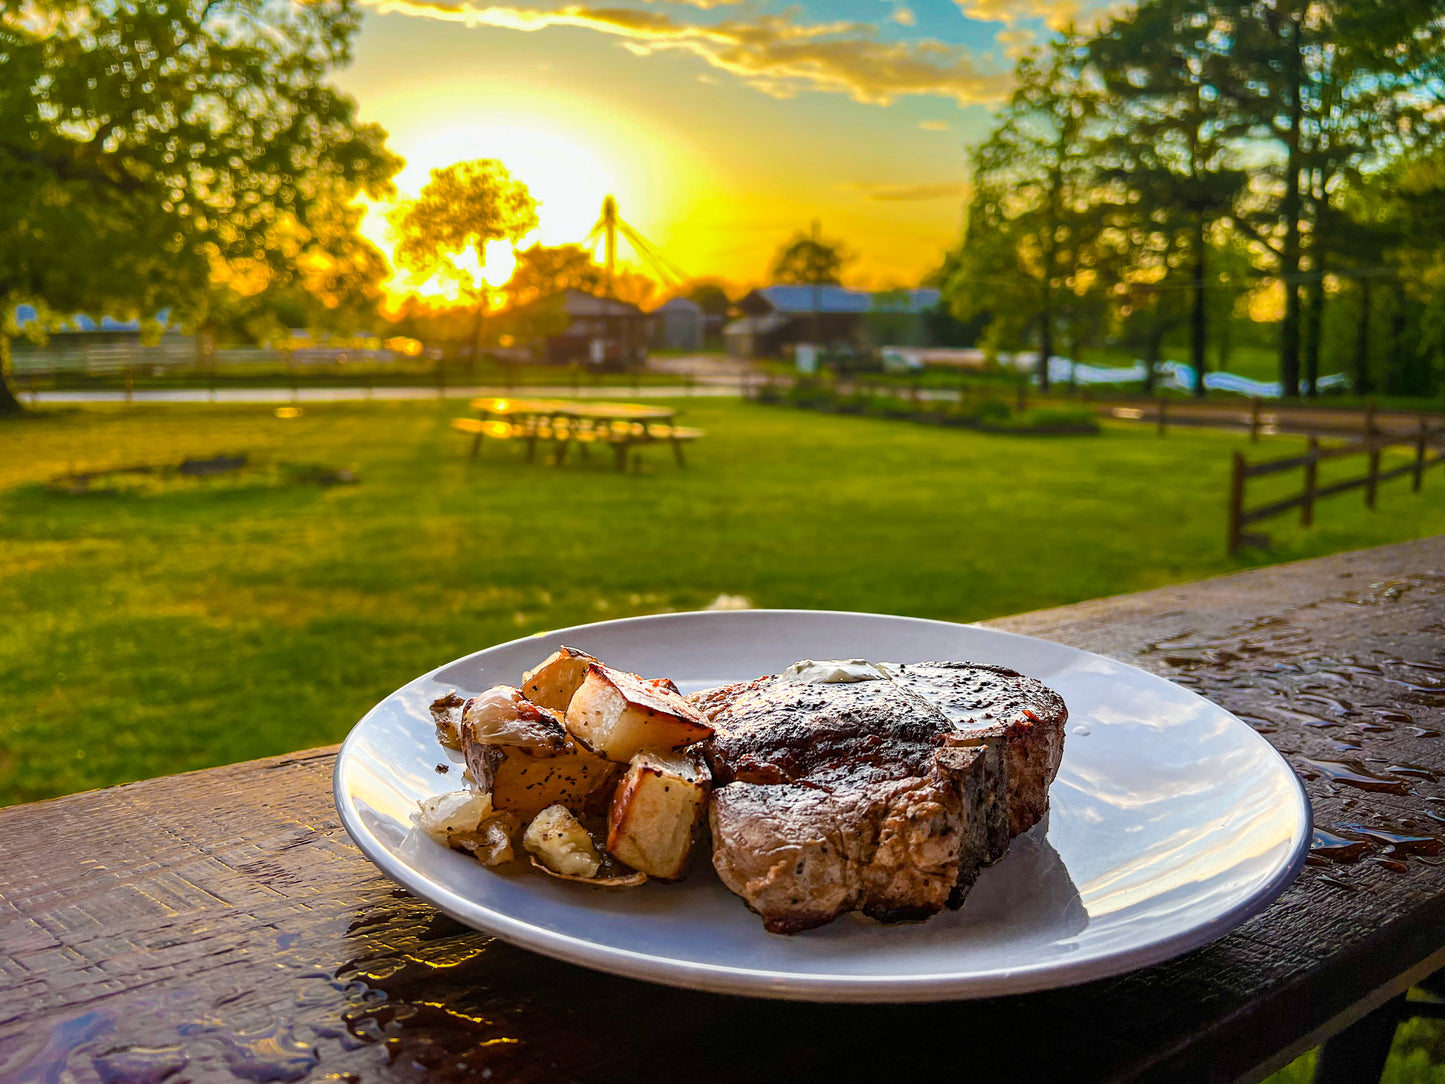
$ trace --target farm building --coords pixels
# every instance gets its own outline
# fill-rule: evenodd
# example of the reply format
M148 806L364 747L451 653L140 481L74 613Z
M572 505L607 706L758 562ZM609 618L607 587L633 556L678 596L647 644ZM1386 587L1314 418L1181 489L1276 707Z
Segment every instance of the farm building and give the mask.
M161 310L152 321L164 330L157 341L144 341L141 320L101 316L98 320L82 314L73 315L48 330L43 345L26 338L26 331L41 320L38 311L28 303L15 307L13 319L21 335L12 345L12 360L16 372L67 370L77 370L95 373L115 372L127 369L172 367L194 363L195 339L170 322L170 309Z
M940 296L936 289L921 289L868 292L827 285L775 285L752 291L738 303L744 315L724 327L725 346L730 355L748 357L776 355L799 343L838 346L866 347L931 345L926 314L938 305Z
M578 364L594 368L623 369L642 364L646 358L650 318L637 305L571 288L513 310L505 314L520 341L529 343L537 360L552 364Z
M652 345L654 349L679 350L700 350L704 345L705 317L702 308L696 303L686 298L678 297L670 300L652 312Z

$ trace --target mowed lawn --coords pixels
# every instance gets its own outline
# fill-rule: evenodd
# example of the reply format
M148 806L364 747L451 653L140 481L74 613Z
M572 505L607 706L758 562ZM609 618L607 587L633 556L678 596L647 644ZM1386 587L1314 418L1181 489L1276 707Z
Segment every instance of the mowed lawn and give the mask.
M459 402L307 406L301 418L280 419L266 406L140 407L45 413L0 427L0 804L338 741L373 702L419 673L479 647L573 623L706 605L719 594L745 595L757 606L871 610L966 621L1212 575L1263 561L1292 559L1445 531L1445 478L1433 473L1419 497L1401 480L1383 487L1378 512L1365 512L1358 492L1321 502L1312 532L1277 520L1274 549L1229 560L1222 551L1229 452L1248 443L1228 433L1109 426L1099 438L1019 438L722 401L681 401L688 422L708 430L680 472L663 447L646 449L640 473L615 474L601 458L556 467L522 463L516 449L496 448L475 463L447 421L465 409ZM65 494L45 484L68 471L245 452L254 466L235 477L133 481L107 493ZM360 484L329 487L306 483L289 464L354 469ZM1250 453L1287 455L1302 442L1276 437Z

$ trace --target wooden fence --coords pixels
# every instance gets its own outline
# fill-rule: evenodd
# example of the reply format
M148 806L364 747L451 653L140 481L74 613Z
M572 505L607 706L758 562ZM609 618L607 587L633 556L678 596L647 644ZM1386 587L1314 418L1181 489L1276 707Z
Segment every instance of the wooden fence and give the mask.
M1380 433L1374 426L1374 409L1368 409L1365 420L1365 436L1360 440L1340 447L1322 448L1317 438L1311 435L1304 455L1247 465L1242 453L1234 452L1228 511L1228 553L1233 556L1242 545L1268 546L1269 536L1244 531L1246 526L1299 508L1301 526L1312 525L1316 500L1363 486L1366 507L1374 510L1379 483L1408 474L1412 477L1412 492L1420 492L1426 468L1445 461L1445 453L1435 447L1445 441L1445 427L1430 428L1426 417L1420 416L1416 433ZM1303 472L1303 492L1253 509L1245 508L1247 480L1297 469ZM1353 456L1366 456L1367 472L1362 476L1321 486L1317 483L1319 462ZM1383 450L1393 446L1414 446L1412 462L1384 471L1379 468Z

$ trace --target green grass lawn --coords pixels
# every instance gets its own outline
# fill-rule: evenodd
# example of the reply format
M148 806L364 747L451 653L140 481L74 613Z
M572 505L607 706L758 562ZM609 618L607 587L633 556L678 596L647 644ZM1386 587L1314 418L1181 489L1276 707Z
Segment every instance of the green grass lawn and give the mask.
M0 805L339 740L372 703L418 673L464 653L510 638L585 621L704 605L721 593L746 595L758 606L857 609L967 621L1206 576L1265 561L1292 559L1445 531L1445 478L1431 476L1419 497L1401 480L1383 487L1377 513L1364 511L1358 492L1321 503L1313 531L1276 520L1273 551L1223 555L1228 454L1245 443L1234 434L1112 425L1092 439L997 436L724 401L689 402L686 420L708 430L680 472L662 447L645 450L641 473L614 474L600 458L558 467L526 464L508 447L469 462L465 439L447 426L462 404L387 403L310 406L295 420L252 406L143 407L44 412L0 428ZM198 479L137 477L97 494L58 493L45 483L66 472L224 453L247 452L255 466L238 476ZM361 484L328 488L298 481L286 463L354 468ZM1259 457L1296 451L1302 442L1275 437L1250 452Z

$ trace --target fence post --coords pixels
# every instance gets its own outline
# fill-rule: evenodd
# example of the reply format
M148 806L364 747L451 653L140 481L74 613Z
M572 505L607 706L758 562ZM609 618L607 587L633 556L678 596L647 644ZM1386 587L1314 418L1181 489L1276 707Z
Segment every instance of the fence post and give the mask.
M132 371L128 365L124 371L125 402L129 403L133 403L133 397L134 387Z
M1307 453L1310 457L1304 468L1304 488L1303 501L1301 505L1300 524L1304 527L1312 527L1314 501L1317 478L1317 471L1319 446L1317 437L1312 436L1308 437L1308 448Z
M1231 556L1236 555L1241 543L1242 518L1245 482L1245 460L1241 453L1237 451L1232 454L1232 473L1229 499L1227 553Z
M1251 443L1258 443L1260 434L1261 400L1257 397L1252 398L1252 404L1250 428L1250 437Z
M1021 375L1018 382L1017 393L1017 411L1020 415L1025 412L1027 408L1027 398L1026 394L1027 380L1026 376Z
M1364 416L1364 428L1363 435L1365 440L1368 440L1377 433L1375 421L1376 415L1376 403L1371 399L1366 406Z
M437 363L436 372L437 394L439 399L444 399L446 388L444 361L439 359Z
M1162 437L1166 434L1167 399L1162 395L1157 398L1157 434Z
M39 383L38 373L32 372L29 378L29 383L31 404L33 405L38 401Z
M1428 426L1426 414L1419 414L1417 435L1415 442L1415 457L1412 475L1412 492L1418 493L1421 488L1425 461Z

